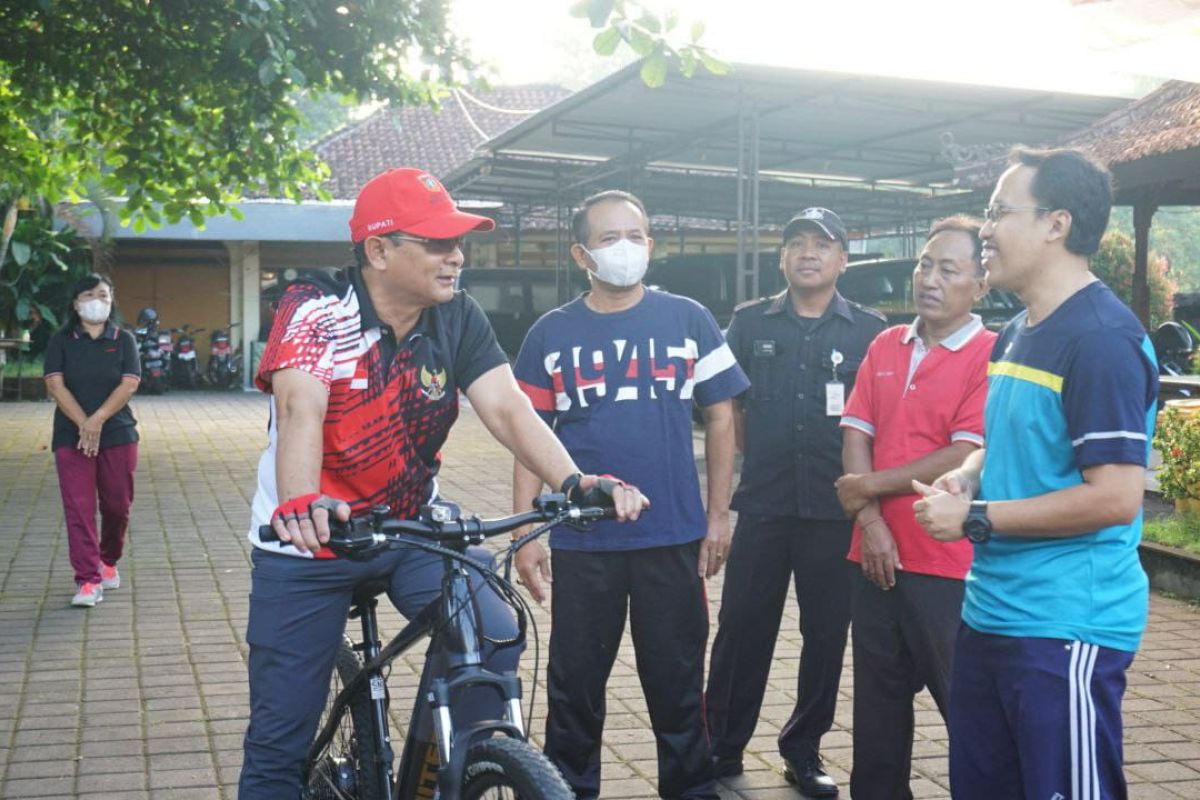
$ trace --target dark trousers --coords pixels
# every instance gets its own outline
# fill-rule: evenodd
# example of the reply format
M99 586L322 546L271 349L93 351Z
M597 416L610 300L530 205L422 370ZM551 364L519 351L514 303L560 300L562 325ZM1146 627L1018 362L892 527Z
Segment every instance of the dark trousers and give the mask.
M961 580L900 571L895 571L896 585L886 592L869 582L858 568L854 583L852 642L854 658L853 765L851 776L851 796L857 800L910 800L914 797L909 786L914 729L913 697L927 686L944 720L947 715L955 639L960 625L964 585Z
M546 751L579 798L597 798L600 790L600 749L606 710L604 689L620 647L628 611L638 671L657 745L659 795L665 798L717 798L711 770L703 710L703 671L708 622L703 580L696 575L699 541L681 545L622 552L553 551L552 631L549 652Z
M790 580L794 579L800 614L799 628L803 639L794 711L779 735L779 751L785 758L799 760L818 753L821 738L833 724L850 615L851 564L846 559L851 537L851 522L810 520L793 517L766 517L744 513L739 515L726 570L718 630L713 646L707 692L707 710L713 753L726 758L740 755L751 738L759 717Z
M963 623L957 639L949 711L951 795L958 800L1035 800L1058 797L1076 800L1123 800L1128 796L1123 770L1121 703L1126 685L1125 674L1135 654L1076 641L984 634Z
M134 492L134 475L137 463L137 442L101 449L95 457L86 456L74 446L59 447L54 452L67 529L70 559L77 584L101 582L101 564L116 565L122 555ZM96 522L98 498L101 523L98 536Z
M388 595L400 613L411 618L439 595L443 569L441 557L415 548L399 548L367 561L305 559L254 549L247 641L249 645L250 722L244 741L244 756L238 796L242 800L291 800L300 796L300 779L304 759L326 701L336 654L342 640L354 587L367 580L388 578ZM486 635L500 641L513 638L518 633L511 609L472 572L472 581ZM461 699L455 698L454 721L456 728L475 719L499 719L505 711L495 691L482 687L465 691ZM485 643L484 654L486 668L502 673L516 670L520 654L518 647L496 648ZM481 548L472 548L467 554L487 564L492 555ZM393 672L392 681L405 680Z

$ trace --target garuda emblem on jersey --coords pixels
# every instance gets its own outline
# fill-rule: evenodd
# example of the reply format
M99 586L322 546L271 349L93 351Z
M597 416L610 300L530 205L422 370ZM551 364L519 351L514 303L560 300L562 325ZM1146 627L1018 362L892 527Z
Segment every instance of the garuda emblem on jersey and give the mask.
M432 372L427 368L422 365L419 375L422 393L431 401L436 401L440 400L445 396L446 388L446 371L443 369Z

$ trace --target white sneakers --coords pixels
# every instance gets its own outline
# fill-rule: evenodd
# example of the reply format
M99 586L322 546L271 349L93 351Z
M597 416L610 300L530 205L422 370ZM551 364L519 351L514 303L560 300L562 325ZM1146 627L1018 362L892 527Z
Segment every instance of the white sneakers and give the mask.
M78 590L71 602L71 606L92 608L103 600L103 594L106 589L111 590L119 588L121 584L120 576L117 568L106 564L102 564L101 575L101 581L85 583L78 587Z
M82 607L93 607L103 599L103 589L100 583L84 583L79 587L77 592L71 602L71 606Z
M116 589L120 587L121 583L119 572L115 566L110 566L103 563L101 573L102 579L100 584L103 589Z

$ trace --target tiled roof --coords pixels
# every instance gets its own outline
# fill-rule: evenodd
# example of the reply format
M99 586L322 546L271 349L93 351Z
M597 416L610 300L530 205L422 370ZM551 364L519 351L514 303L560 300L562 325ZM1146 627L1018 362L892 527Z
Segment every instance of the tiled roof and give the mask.
M388 168L402 166L422 167L436 176L443 176L468 160L480 144L525 119L533 113L569 95L568 89L548 84L496 87L487 92L472 90L458 91L444 99L440 111L426 106L385 107L366 118L330 135L316 145L315 150L329 165L332 175L326 187L336 198L353 199L367 180Z
M1152 93L1112 113L1069 139L1067 143L1088 150L1110 167L1142 158L1200 147L1200 84L1181 81L1169 81Z

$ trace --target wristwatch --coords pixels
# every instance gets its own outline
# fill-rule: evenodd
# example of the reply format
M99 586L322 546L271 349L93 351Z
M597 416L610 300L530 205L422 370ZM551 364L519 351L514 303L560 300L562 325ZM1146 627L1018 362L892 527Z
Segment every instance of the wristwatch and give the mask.
M963 531L967 539L976 544L986 543L991 537L993 532L992 523L987 515L988 503L984 501L971 501L969 512L963 524Z

